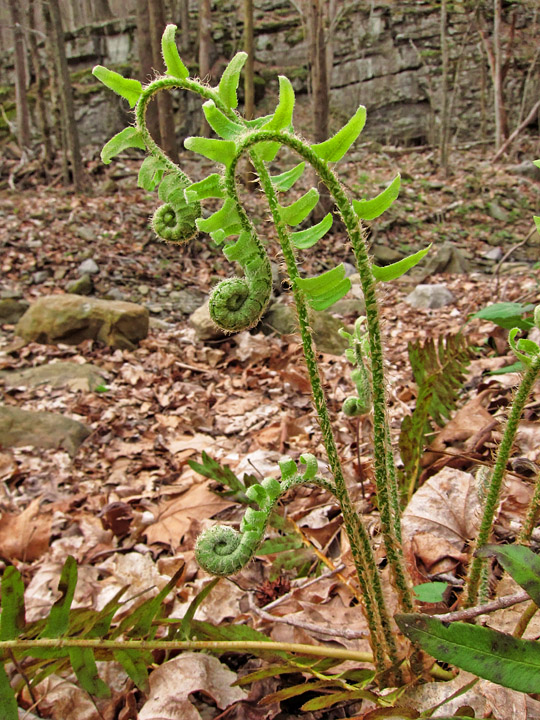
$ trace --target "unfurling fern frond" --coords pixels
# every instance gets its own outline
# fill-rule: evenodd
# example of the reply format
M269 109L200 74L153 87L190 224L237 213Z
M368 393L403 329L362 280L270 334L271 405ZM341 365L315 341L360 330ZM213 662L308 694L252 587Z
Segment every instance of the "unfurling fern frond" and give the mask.
M430 338L423 344L419 341L409 343L408 352L415 380L418 386L418 395L414 413L403 420L399 441L399 445L403 466L402 476L407 488L408 498L412 496L418 475L422 450L434 430L430 419L440 427L444 426L457 406L460 391L464 382L466 369L470 361L471 349L466 340L461 334L444 336L435 341Z

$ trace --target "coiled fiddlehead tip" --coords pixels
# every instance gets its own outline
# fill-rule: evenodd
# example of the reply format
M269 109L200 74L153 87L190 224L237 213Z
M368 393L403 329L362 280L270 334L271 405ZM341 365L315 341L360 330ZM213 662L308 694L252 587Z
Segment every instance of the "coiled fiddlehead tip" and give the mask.
M254 288L247 278L230 278L219 283L214 289L210 297L209 304L210 315L215 324L227 332L236 332L249 329L258 323L269 300L271 292L271 281L269 287L265 283L262 292L254 292Z
M205 531L198 537L195 548L195 556L198 563L209 574L220 576L229 576L241 570L249 561L253 555L261 537L259 533L247 532L241 533L228 526L216 526Z
M191 240L198 234L198 230L196 226L196 221L200 216L200 205L197 203L179 208L174 206L170 203L167 203L157 208L153 215L151 223L154 230L158 236L165 241L180 244L184 244Z
M359 396L352 396L347 398L343 403L342 408L343 413L348 417L355 417L363 415L369 412L371 407L371 403L363 401Z

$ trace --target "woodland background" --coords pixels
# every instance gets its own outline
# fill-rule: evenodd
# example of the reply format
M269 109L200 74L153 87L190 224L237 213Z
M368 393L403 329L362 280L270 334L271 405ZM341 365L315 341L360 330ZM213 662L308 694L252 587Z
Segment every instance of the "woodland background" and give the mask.
M278 459L308 451L320 455L321 447L279 257L274 247L275 298L266 321L254 330L229 337L214 333L200 312L210 288L233 270L205 236L184 249L158 242L148 224L158 199L136 185L140 158L129 152L106 167L99 158L101 146L130 120L128 105L96 81L90 69L99 63L133 78L147 79L160 69L156 42L166 22L178 24L178 45L191 73L215 84L235 51L253 48L240 98L248 114L261 115L276 107L278 73L288 74L298 95L294 126L307 138L320 141L340 127L361 102L368 110L366 129L338 171L352 197L372 197L400 171L403 188L392 208L369 227L371 252L381 266L434 242L430 255L418 271L381 290L392 436L397 444L402 419L414 409L417 392L408 357L408 343L434 340L463 331L472 356L454 415L437 433L422 461L422 495L407 517L410 537L425 534L427 542L407 541L421 581L440 578L458 588L467 562L466 540L474 536L476 490L470 471L491 462L517 374L490 374L513 364L504 330L470 315L496 300L537 304L540 298L539 241L531 216L540 213L540 173L531 162L540 156L540 9L537 2L387 2L282 0L171 2L3 0L0 4L0 394L0 568L15 563L27 584L27 618L45 617L54 599L60 569L68 553L80 564L76 606L98 609L122 586L155 594L180 567L184 571L165 607L178 618L209 579L195 564L192 545L200 530L220 520L239 521L242 507L224 494L224 486L204 478L187 464L205 452L239 475L274 476ZM352 566L335 504L321 491L298 490L287 504L289 551L260 556L233 581L221 580L195 616L222 626L249 625L277 639L367 649L363 621L355 607ZM186 654L184 669L170 667L171 692L186 688L177 705L181 718L338 718L367 710L361 702L340 703L328 710L301 709L308 696L287 697L286 689L302 675L258 679L242 694L216 691L217 675L189 686L199 660ZM350 326L362 311L361 293L323 314L317 340L339 442L358 509L378 525L373 496L369 417L358 426L338 413L352 385L337 327ZM128 346L93 337L56 340L24 337L19 320L43 296L134 302L149 319L149 329ZM19 706L42 718L137 718L148 700L110 663L104 671L114 697L96 704L70 680L54 675L36 687L19 691ZM538 389L522 422L497 527L498 537L511 541L532 492L530 479L539 472ZM182 149L183 137L205 131L199 107L176 93L156 106L151 132L195 180L202 161ZM535 718L534 700L484 684L466 700L481 716ZM350 250L340 229L301 260L308 276L343 261L354 274ZM445 289L443 305L419 306L409 295L420 284ZM440 469L450 474L455 493L450 507L430 481ZM260 196L245 191L246 204L264 232L271 232ZM222 659L238 677L256 668L259 660L230 654ZM44 429L35 415L13 433L15 410L49 414ZM492 617L494 627L510 628L515 619L508 610ZM436 702L418 691L412 702L421 710ZM339 572L306 586L326 566ZM292 588L274 609L265 607ZM451 533L435 539L441 525Z

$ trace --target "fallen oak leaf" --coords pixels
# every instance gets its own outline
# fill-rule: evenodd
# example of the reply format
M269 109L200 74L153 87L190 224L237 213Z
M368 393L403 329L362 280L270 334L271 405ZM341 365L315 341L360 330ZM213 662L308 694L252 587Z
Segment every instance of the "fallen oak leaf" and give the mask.
M238 677L215 657L199 653L186 652L181 655L163 664L151 673L149 680L150 685L149 698L139 712L139 720L201 720L201 715L188 699L189 693L200 692L210 697L220 709L224 709L233 703L247 699L247 693L239 687L231 687Z
M39 507L42 500L35 498L21 514L4 513L0 518L0 555L9 560L19 560L29 562L36 560L46 552L49 546L49 541L51 533L52 513Z
M155 513L157 520L146 528L145 533L148 543L167 543L175 550L179 548L182 542L182 538L186 534L194 520L198 521L208 519L233 504L228 500L223 499L210 491L206 484L193 484L185 493L172 499L161 502L157 507Z

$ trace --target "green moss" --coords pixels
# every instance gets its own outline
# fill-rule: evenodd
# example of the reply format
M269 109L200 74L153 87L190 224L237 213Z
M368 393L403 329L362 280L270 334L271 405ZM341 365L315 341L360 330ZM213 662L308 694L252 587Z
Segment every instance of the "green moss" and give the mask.
M290 47L294 47L302 42L305 38L305 33L303 27L296 27L287 31L284 36L285 41Z

